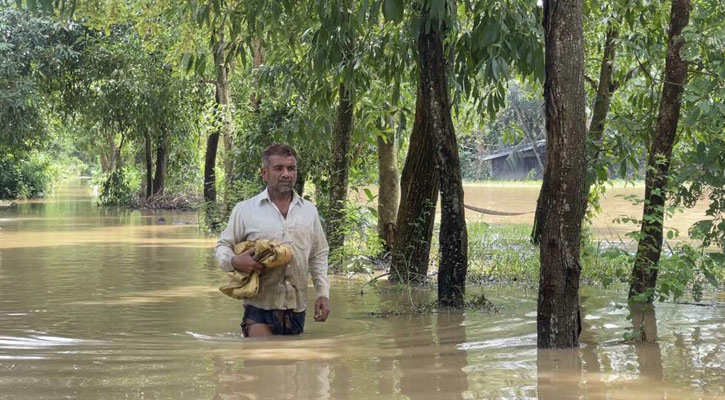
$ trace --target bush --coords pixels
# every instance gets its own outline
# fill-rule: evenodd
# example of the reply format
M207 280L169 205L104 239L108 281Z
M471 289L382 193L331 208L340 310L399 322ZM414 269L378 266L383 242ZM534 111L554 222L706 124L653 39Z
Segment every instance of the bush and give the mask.
M33 155L21 158L10 154L0 156L0 198L5 199L18 199L29 198L42 195L51 180L50 171L50 164L47 158L37 155Z
M138 191L139 181L138 174L128 168L125 167L121 168L117 168L110 173L105 175L101 179L100 188L101 190L99 198L100 203L105 206L126 206L131 204L136 200L134 194Z
M341 248L333 250L330 255L330 266L334 272L357 273L363 272L370 273L377 264L377 259L382 255L383 245L377 234L377 211L371 206L363 206L350 202L346 202L345 213L345 220L341 228L345 237L345 245Z

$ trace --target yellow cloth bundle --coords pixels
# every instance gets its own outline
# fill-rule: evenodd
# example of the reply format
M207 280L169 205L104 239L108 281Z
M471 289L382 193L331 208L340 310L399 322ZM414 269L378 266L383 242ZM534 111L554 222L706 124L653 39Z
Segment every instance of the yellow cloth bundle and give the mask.
M254 247L254 259L266 267L276 267L285 264L291 260L293 255L293 249L287 244L264 239L255 241L246 241L238 243L234 246L234 252L238 255ZM259 287L259 272L245 273L236 270L232 272L227 272L227 281L218 289L223 293L236 299L241 299L254 297L258 293Z

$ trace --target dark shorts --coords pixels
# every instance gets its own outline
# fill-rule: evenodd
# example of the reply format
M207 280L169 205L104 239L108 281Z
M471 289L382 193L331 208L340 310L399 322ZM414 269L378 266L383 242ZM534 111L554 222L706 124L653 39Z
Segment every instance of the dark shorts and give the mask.
M241 325L242 331L245 337L249 336L248 332L249 326L258 323L263 323L267 325L271 328L273 334L278 335L298 335L303 332L306 312L295 312L292 310L265 310L249 305L245 305L245 309Z

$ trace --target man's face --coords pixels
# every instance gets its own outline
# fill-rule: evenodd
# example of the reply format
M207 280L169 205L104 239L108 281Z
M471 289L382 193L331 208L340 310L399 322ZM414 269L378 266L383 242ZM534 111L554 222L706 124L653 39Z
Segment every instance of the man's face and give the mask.
M297 162L295 157L291 156L285 156L271 155L269 158L269 162L267 167L262 167L261 172L264 181L266 182L269 189L281 193L287 193L291 192L293 187L296 182L297 174Z

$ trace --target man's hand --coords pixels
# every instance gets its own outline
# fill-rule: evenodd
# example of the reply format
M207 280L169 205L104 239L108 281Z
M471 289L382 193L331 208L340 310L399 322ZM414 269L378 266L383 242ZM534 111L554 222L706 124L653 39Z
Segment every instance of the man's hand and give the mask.
M254 252L254 248L252 248L240 254L235 256L231 259L231 263L234 268L239 271L247 273L258 272L262 271L265 267L263 265L253 259Z
M318 297L315 303L315 314L314 319L318 322L322 322L326 321L330 311L329 302L328 298L324 297Z

